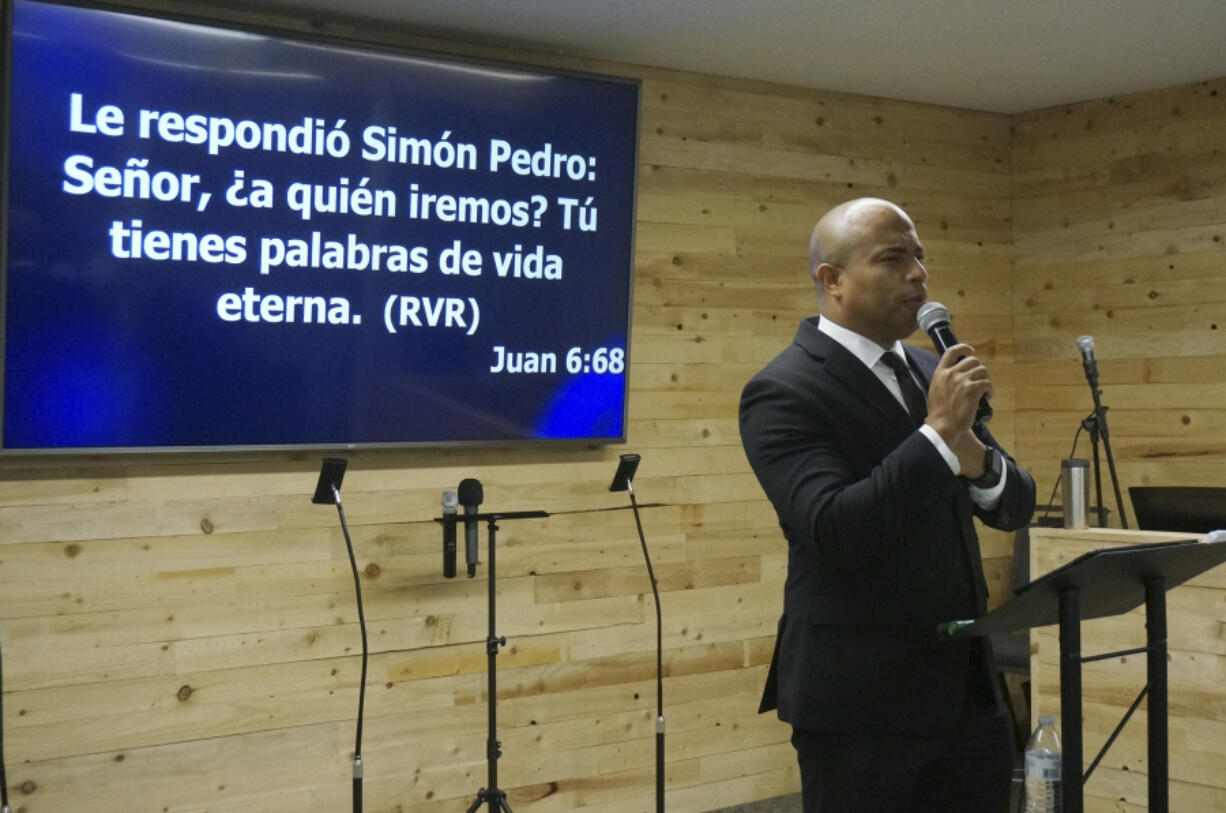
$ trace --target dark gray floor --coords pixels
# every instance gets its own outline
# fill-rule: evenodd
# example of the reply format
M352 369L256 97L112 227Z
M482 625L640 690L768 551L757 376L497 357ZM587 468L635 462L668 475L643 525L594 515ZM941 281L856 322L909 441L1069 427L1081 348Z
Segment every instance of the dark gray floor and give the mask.
M802 809L800 794L794 794L721 809L718 813L801 813Z
M801 794L794 794L726 808L709 813L802 813ZM1022 790L1022 776L1020 768L1015 768L1011 791L1010 812L1021 810Z

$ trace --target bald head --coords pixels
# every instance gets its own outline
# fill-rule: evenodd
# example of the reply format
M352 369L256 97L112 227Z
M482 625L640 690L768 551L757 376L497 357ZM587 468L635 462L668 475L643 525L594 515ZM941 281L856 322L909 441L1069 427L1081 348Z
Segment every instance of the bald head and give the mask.
M827 212L816 224L811 234L809 245L810 270L816 280L816 269L823 263L844 266L855 249L864 243L867 235L872 228L883 221L900 221L913 230L914 226L906 212L892 202L877 198L859 198L839 204Z

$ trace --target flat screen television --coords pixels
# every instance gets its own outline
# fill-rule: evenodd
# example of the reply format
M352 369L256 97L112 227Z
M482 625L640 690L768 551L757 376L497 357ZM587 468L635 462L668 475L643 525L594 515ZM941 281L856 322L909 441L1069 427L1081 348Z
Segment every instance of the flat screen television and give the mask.
M383 446L558 441L609 443L625 441L639 87L636 81L415 54L380 46L56 2L5 0L5 111L1 271L3 275L3 450L8 453Z

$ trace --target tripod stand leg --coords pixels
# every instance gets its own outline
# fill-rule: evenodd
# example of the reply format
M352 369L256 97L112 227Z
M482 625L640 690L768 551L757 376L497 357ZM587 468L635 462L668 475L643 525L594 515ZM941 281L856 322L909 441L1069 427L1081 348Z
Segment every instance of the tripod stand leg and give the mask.
M482 788L478 793L477 797L467 810L466 813L476 813L482 805L488 803L490 811L495 813L499 810L505 811L505 813L513 813L506 800L506 793L495 788L491 789Z

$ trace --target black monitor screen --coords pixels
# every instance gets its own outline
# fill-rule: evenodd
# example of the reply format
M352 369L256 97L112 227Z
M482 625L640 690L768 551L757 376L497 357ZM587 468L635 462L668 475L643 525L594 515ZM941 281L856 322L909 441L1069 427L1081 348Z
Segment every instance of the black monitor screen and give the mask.
M1204 534L1214 530L1226 529L1226 487L1191 487L1135 486L1128 489L1139 529Z
M554 439L617 442L625 436L638 98L638 84L618 79L487 65L78 6L11 0L7 52L8 93L3 241L3 449L20 452L513 442Z

